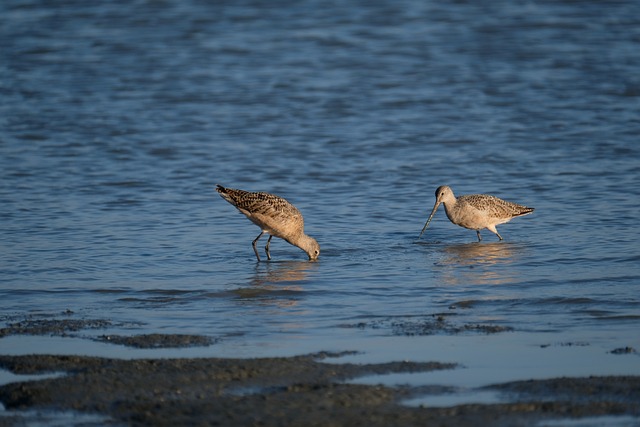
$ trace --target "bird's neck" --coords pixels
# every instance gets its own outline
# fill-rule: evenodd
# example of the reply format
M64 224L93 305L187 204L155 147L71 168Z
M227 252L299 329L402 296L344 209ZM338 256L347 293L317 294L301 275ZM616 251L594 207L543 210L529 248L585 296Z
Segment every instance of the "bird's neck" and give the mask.
M299 247L304 248L306 244L309 240L309 236L301 232L301 233L290 235L283 238L289 243L295 246Z

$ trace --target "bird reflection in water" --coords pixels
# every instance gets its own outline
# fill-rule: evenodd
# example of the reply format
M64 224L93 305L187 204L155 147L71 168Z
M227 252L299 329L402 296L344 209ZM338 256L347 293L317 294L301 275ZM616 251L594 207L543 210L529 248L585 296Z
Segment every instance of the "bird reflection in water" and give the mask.
M306 281L309 272L317 268L317 263L310 263L307 261L285 261L283 262L273 262L256 264L254 276L250 280L250 286L236 289L235 292L243 303L249 303L263 305L271 305L283 308L295 306L301 297L303 289L302 282Z
M287 282L298 282L306 280L309 271L314 270L318 265L304 261L284 261L282 262L272 262L265 265L256 265L256 273L253 282L255 286L259 286L280 285ZM300 289L298 286L296 289Z
M469 284L477 284L482 285L489 284L496 285L518 282L518 274L515 268L507 268L519 258L526 247L515 244L497 242L480 245L475 243L448 245L441 249L442 258L435 264L443 274L443 282L450 285Z

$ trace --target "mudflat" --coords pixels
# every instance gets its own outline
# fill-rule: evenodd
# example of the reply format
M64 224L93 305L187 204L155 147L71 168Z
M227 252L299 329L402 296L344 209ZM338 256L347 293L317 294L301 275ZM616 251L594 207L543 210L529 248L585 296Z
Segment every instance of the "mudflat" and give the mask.
M310 355L278 358L228 359L219 358L126 360L94 357L44 355L0 356L0 367L17 374L61 373L52 378L6 384L0 388L0 400L7 410L0 417L0 425L26 425L25 416L37 417L44 413L66 412L101 415L97 421L87 421L82 425L123 425L158 426L173 425L276 426L475 426L479 425L514 426L538 425L546 420L586 417L617 416L640 417L640 376L572 378L524 381L493 385L485 388L503 393L506 403L492 404L470 404L447 407L404 406L403 400L432 393L443 393L442 387L377 386L353 384L347 381L363 375L399 372L422 372L431 370L459 368L454 364L431 362L396 362L375 364L326 363L341 354L319 353Z

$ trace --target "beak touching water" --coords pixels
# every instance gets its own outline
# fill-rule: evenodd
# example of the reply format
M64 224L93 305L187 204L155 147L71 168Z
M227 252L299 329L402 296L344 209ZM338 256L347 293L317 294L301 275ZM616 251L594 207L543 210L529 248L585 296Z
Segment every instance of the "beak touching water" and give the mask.
M427 228L433 217L439 206L441 202L437 200L432 211L429 217L420 234L419 236L419 240L420 238Z

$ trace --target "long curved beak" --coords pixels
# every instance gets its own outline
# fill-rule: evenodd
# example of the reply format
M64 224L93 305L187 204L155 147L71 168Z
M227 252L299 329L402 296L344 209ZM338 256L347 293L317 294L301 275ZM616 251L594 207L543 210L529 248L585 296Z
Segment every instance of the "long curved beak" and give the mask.
M437 200L432 211L428 219L421 232L419 236L419 240L420 239L423 233L424 233L432 219L439 206L441 202Z

